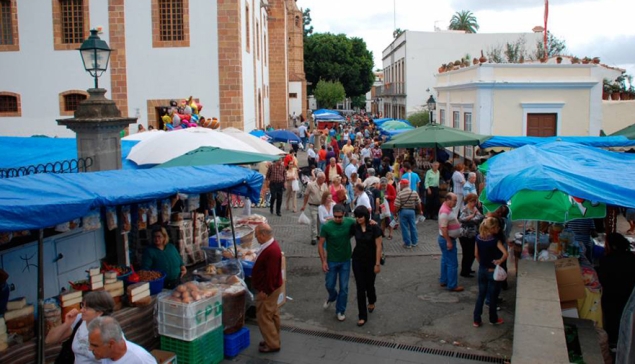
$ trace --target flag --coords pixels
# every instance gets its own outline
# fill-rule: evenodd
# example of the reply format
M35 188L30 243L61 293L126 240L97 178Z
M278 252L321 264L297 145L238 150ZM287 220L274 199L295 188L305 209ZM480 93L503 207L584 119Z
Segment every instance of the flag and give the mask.
M544 22L544 37L543 42L545 55L544 56L545 59L549 58L548 57L548 43L547 45L548 39L547 35L548 29L547 31L548 15L548 9L549 5L548 0L545 0Z

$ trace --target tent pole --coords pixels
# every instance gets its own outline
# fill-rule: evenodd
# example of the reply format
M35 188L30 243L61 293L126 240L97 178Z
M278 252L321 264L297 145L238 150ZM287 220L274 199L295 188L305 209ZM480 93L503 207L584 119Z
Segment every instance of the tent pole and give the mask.
M235 254L235 259L238 259L236 242L235 231L233 220L233 215L231 203L231 196L229 192L227 192L228 206L228 208L230 223L232 233L232 237Z
M534 261L537 261L537 250L539 234L539 221L536 221L535 237L534 248Z
M212 207L212 211L214 220L214 224L219 245L220 247L220 239L218 227L218 224L216 212L216 207L215 205L213 209ZM214 200L216 206L216 201L214 198Z
M43 273L44 267L43 250L43 229L39 229L38 246L38 281L37 285L38 299L38 311L37 315L38 319L37 334L38 332L37 341L37 363L42 364L45 362L44 347L44 335L45 327L43 303L44 301Z

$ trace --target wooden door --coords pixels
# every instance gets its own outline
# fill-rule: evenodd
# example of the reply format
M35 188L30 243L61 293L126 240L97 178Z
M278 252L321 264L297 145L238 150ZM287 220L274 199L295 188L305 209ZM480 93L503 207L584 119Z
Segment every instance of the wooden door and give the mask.
M556 136L557 114L553 113L531 113L527 115L527 136L534 136L543 137Z

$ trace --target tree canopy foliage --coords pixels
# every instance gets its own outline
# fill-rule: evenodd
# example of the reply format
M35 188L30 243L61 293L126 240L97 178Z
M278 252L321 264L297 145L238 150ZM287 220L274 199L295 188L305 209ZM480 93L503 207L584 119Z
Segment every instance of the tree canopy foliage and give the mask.
M306 8L303 12L303 27L304 25L303 33L305 41L307 37L311 35L313 32L314 27L311 24L312 19L310 13L310 8Z
M317 101L321 108L327 108L331 109L335 107L337 103L345 99L346 95L343 85L338 81L328 81L320 80L317 84L314 91L314 95Z
M334 81L340 81L343 86L347 96L352 97L362 95L369 91L374 81L372 52L368 50L366 44L363 39L355 37L349 39L345 34L315 33L306 38L304 44L304 64L307 81L315 85L321 80Z
M476 33L479 28L476 16L472 12L467 10L462 10L464 11L456 12L452 17L448 29L453 30L462 30L468 33Z
M413 126L418 127L426 125L429 123L430 115L429 111L418 111L408 116L407 119Z
M547 31L547 53L546 58L553 57L553 56L562 55L566 48L566 41L555 36L549 31ZM536 49L533 56L537 59L541 59L545 58L544 45L543 41L541 40L536 43Z

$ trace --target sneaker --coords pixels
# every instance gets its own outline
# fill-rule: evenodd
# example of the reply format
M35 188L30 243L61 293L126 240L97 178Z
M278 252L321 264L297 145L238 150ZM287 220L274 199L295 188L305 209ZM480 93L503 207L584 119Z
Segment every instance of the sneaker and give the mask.
M482 323L480 322L473 322L473 327L477 328L482 326Z
M404 243L403 248L408 249L412 248L411 247L410 245L405 245Z
M323 309L325 309L325 310L329 308L333 301L330 301L326 300L323 305Z
M500 318L495 322L490 322L491 325L502 325L504 322L505 321L501 318Z
M496 310L499 311L501 311L501 307L499 306L497 306ZM489 309L489 304L487 303L486 302L485 307Z
M341 322L345 320L345 315L342 313L337 313L337 319Z

